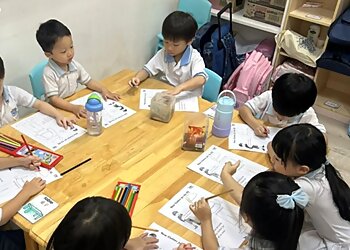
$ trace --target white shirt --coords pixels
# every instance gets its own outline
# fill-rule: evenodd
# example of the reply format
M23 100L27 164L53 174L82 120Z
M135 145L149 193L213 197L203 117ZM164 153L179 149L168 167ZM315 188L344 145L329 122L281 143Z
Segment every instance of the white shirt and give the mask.
M326 133L326 129L323 124L319 123L317 116L313 108L311 107L304 113L302 113L296 116L290 117L288 120L282 121L279 120L273 108L272 91L268 90L248 101L244 104L252 111L253 115L276 126L285 127L293 124L304 123L312 124L317 128L323 133Z
M1 104L1 108L0 127L18 120L19 119L19 115L18 106L27 107L31 108L34 104L37 99L32 95L26 91L22 89L15 86L6 86L5 84L3 91L3 100Z
M335 206L329 183L325 175L325 170L322 166L321 168L311 172L304 176L298 178L294 181L309 195L309 202L305 209L306 211L306 218L310 218L313 226L321 239L328 246L338 243L344 243L349 244L350 249L350 222L343 219L340 215L337 207ZM315 245L315 240L312 240L313 242L306 240L302 240L308 245L312 244ZM308 249L305 245L301 245L299 249Z
M177 63L175 62L174 57L166 53L164 48L158 51L156 55L144 66L144 70L146 70L150 76L154 76L160 72L164 73L169 83L174 86L178 86L184 82L189 80L194 77L200 75L204 76L207 81L208 77L204 70L205 66L204 61L199 52L190 45L186 49L179 62ZM201 96L203 87L201 87L188 91L193 96Z
M91 79L91 77L79 63L73 60L68 66L68 71L65 71L60 67L50 58L47 65L44 69L43 76L43 84L45 89L46 99L53 96L57 96L63 98L69 97L75 93L78 89L79 84L86 85Z

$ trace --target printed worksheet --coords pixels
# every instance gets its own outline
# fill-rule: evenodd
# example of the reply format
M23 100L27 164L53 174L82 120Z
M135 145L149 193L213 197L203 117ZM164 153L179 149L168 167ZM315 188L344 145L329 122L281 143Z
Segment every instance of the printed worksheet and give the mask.
M186 243L191 243L192 247L197 250L201 250L201 248L182 238L176 234L173 233L155 223L150 224L150 228L158 230L158 232L149 231L145 231L147 232L149 236L156 237L159 241L157 244L159 248L157 249L162 250L171 250L176 249L179 245L179 244L183 243L188 244Z
M38 171L31 170L27 168L21 167L15 167L10 169L0 170L0 204L13 198L19 193L26 181L31 181L34 177L39 177L46 181L46 184L50 183L62 177L58 171L54 168L49 170L45 168L40 167Z
M234 149L251 151L265 153L267 152L267 145L273 138L281 128L272 127L268 127L269 133L267 137L259 137L255 135L253 130L247 124L235 123L231 123L231 129L229 137L229 149Z
M102 124L104 128L110 127L111 126L131 116L137 112L133 110L125 105L120 103L120 102L108 99L107 101L103 100L103 98L101 97L103 105L102 118ZM91 94L87 94L89 95L84 96L73 101L71 101L72 104L85 106L86 103L88 98Z
M214 105L202 113L206 114L209 118L214 119L217 106L217 104Z
M249 226L239 221L239 207L233 205L220 197L216 197L209 200L208 203L211 208L213 228L220 246L234 248L240 246L249 231ZM159 210L160 213L201 236L200 223L189 208L189 206L203 197L208 197L213 195L213 194L191 183L189 183L181 190Z
M86 130L77 125L74 125L68 129L58 126L55 119L39 112L37 112L11 125L14 128L24 134L53 151L55 151L83 135L86 131Z
M181 111L198 112L199 110L198 97L192 96L188 96L181 93L180 94L176 96L175 111ZM140 94L140 103L139 108L141 109L145 109L149 110L150 108L151 100L155 94L156 94L160 92L166 91L166 89L141 89Z
M243 157L226 150L214 145L212 145L188 166L188 168L214 181L222 184L220 177L221 172L226 162L230 161L234 163L239 160L241 161L240 165L237 170L233 177L238 183L244 187L252 177L261 172L268 170L269 169L259 164L249 160Z

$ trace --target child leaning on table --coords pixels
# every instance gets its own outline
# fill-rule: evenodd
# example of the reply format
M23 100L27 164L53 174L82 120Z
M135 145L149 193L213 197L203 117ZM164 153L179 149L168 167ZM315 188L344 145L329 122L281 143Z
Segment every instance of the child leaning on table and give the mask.
M47 250L74 250L78 249L91 250L120 250L125 249L129 250L158 249L157 245L158 239L152 237L148 237L146 233L132 239L129 239L131 231L131 219L125 207L113 200L102 197L88 197L78 202L71 208L53 233L47 245ZM186 250L185 244L181 244L176 250Z
M74 50L72 36L70 30L63 24L57 20L51 19L44 23L42 23L36 33L36 38L44 53L49 59L48 63L44 70L43 77L43 81L46 97L53 105L64 110L74 113L78 118L82 117L86 117L86 112L83 106L79 105L74 105L63 99L70 96L77 92L79 84L85 85L90 89L101 93L102 97L106 100L108 98L116 100L120 99L119 95L111 92L97 81L93 80L90 76L80 64L73 60L74 54Z
M269 133L268 129L259 119L269 123L275 126L284 127L292 124L305 123L309 123L317 127L322 133L326 133L325 126L319 123L316 113L312 107L316 99L317 93L317 89L313 80L302 74L292 73L288 73L279 77L276 81L272 89L265 92L260 95L255 97L247 102L239 108L239 113L243 121L247 123L254 131L257 136L266 137Z
M18 106L38 109L40 112L55 118L58 125L64 127L65 129L75 123L75 118L66 118L55 109L54 107L47 103L37 99L32 95L26 91L22 89L15 86L10 86L4 85L5 71L4 62L0 56L0 102L1 108L0 123L0 127L13 122L19 119L19 113Z
M174 88L168 91L169 94L176 95L185 91L190 95L195 96L202 96L202 88L208 77L204 70L205 66L204 62L200 54L197 50L193 49L191 45L198 27L196 21L190 14L180 11L175 11L167 16L164 21L162 27L162 34L164 38L164 48L158 51L154 57L129 81L129 86L137 86L149 77L158 74L159 72L163 72L167 80Z
M40 178L35 178L29 182L25 183L21 191L12 199L5 203L0 209L0 249L13 250L25 250L25 245L24 240L23 231L8 224L9 220L13 217L30 197L38 193L45 188L45 181ZM0 170L20 166L33 170L37 168L40 164L40 159L34 156L29 156L27 157L20 157L14 158L10 157L6 158L0 158Z
M297 249L298 240L302 228L304 217L303 209L308 202L308 198L305 192L290 178L284 175L273 172L264 172L256 175L248 182L242 193L240 191L242 187L232 192L233 196L240 205L240 216L250 225L252 229L248 237L248 245L243 249L260 250L293 250ZM190 208L196 216L201 222L202 240L203 250L234 249L230 247L220 247L213 229L210 207L203 197L201 200L194 203ZM240 163L233 164L226 163L223 171L233 168L236 169ZM228 184L233 180L232 176L227 175L222 173L224 185L228 179ZM228 185L229 189L240 184L236 183L233 185Z

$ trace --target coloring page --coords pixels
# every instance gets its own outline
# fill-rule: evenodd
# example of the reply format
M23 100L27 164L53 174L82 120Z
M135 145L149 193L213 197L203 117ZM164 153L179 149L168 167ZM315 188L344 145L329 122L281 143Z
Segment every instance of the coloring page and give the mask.
M252 177L261 172L268 170L267 168L259 164L249 160L243 157L221 148L214 145L212 145L188 166L188 168L214 181L222 184L220 177L221 172L226 162L230 161L234 164L237 160L241 161L240 165L237 170L233 177L238 183L244 187Z
M233 205L220 197L216 197L209 200L208 203L211 208L213 228L220 246L230 247L232 248L240 246L249 231L249 226L239 221L239 207ZM211 197L213 194L191 183L189 183L181 190L159 210L160 213L201 236L200 223L190 209L189 206L203 197Z
M267 145L273 138L281 128L272 127L268 127L269 133L267 137L259 137L255 135L253 130L247 124L233 123L231 125L231 129L229 137L229 149L234 149L265 153L267 152Z

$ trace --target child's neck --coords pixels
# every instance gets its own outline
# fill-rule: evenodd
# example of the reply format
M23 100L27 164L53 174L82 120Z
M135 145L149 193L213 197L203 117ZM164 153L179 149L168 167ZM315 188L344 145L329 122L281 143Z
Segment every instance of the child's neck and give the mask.
M175 56L174 55L174 59L176 63L176 64L180 61L185 51L181 53Z
M65 64L59 63L54 60L53 60L62 70L67 71L69 70L69 64Z

